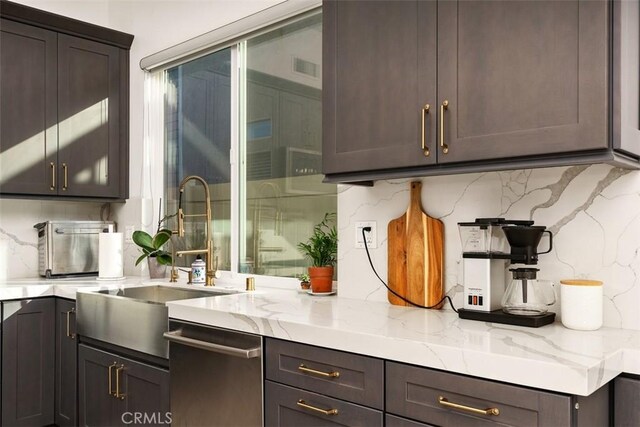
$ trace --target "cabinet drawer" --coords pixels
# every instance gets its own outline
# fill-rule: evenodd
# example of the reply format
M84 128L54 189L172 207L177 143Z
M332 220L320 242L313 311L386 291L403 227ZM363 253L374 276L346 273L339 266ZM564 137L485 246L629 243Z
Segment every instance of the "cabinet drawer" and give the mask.
M474 426L495 424L521 426L571 425L571 398L568 396L540 391L483 380L390 362L386 364L386 408L387 412L438 425ZM464 406L481 410L496 408L499 413L494 415L474 413L468 409L448 407L447 402ZM448 401L440 402L441 397Z
M414 421L407 419L387 414L386 413L385 418L385 426L388 427L433 427L432 425Z
M353 426L374 427L383 425L383 419L382 412L336 399L269 381L265 381L265 425L274 427L325 426ZM336 411L330 415L322 412Z
M271 339L265 341L266 351L266 378L271 380L324 394L341 399L383 410L383 372L384 366L382 360L307 345Z

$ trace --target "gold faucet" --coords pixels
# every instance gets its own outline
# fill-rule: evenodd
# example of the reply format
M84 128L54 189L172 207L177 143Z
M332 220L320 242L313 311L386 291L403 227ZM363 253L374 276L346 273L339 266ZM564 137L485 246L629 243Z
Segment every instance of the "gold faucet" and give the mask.
M177 256L201 254L205 254L206 258L206 286L214 286L214 279L217 268L217 261L215 267L213 260L213 246L211 228L211 222L212 218L211 209L211 199L209 187L205 180L198 176L192 175L184 178L180 184L179 188L180 198L178 213L178 228L177 232L178 236L183 237L185 233L184 226L184 217L206 217L206 248L202 249L184 250L174 252ZM184 214L181 204L182 198L186 184L191 180L195 180L203 185L205 191L206 201L206 214Z

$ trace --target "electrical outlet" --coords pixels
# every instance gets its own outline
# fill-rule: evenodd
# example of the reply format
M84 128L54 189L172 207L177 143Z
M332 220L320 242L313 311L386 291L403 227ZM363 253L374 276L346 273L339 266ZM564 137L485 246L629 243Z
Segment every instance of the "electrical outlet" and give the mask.
M135 227L130 225L129 226L125 226L125 242L129 243L133 242L132 237L133 231L134 233Z
M355 248L359 248L364 249L364 243L362 233L362 229L365 227L371 227L371 232L365 232L367 245L368 248L371 249L377 248L377 232L376 221L359 221L355 223Z

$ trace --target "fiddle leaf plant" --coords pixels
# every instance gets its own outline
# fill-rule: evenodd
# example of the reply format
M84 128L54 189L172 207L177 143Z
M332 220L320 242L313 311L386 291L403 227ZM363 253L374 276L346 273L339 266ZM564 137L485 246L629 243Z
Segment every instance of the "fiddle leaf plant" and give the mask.
M302 242L298 243L298 250L311 260L312 266L317 267L334 266L337 258L337 232L335 224L335 213L326 213L322 221L318 224L314 226L313 232L306 243Z
M159 229L157 233L153 236L144 231L135 231L132 235L132 239L135 244L141 248L142 254L136 261L135 265L137 265L148 257L156 258L159 264L166 265L170 265L172 262L172 257L170 253L161 248L171 239L172 233L170 229Z

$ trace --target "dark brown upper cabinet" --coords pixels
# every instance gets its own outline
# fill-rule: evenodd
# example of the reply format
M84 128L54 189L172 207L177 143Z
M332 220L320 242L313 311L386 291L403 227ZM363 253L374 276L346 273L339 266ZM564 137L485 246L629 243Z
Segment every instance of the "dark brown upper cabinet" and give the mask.
M2 93L0 115L0 196L40 197L45 196L77 198L126 199L128 195L129 50L133 36L6 1L0 1L0 14L2 18L0 29L1 62L0 89Z
M323 1L323 171L330 182L352 182L401 177L605 162L625 167L639 168L640 140L638 74L640 12L637 1L521 1L515 2L473 1Z
M0 108L0 192L39 195L55 194L54 182L56 173L57 153L57 33L47 30L4 19L0 19Z

